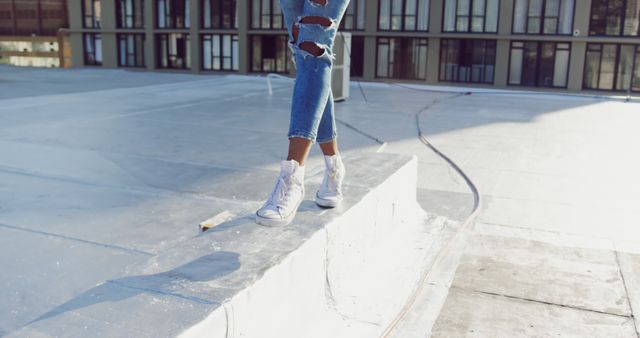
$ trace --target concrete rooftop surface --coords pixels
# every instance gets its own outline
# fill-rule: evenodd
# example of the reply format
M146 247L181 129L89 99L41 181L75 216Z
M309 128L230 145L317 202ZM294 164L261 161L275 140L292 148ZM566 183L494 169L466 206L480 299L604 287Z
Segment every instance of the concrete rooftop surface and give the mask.
M270 193L286 149L292 80L273 79L273 96L268 94L265 76L197 75L102 69L40 69L0 66L0 336L178 336L251 279L263 273L263 266L281 258L281 248L314 239L315 219L328 222L344 216L339 231L352 240L339 250L380 235L382 226L369 226L366 210L377 210L371 196L380 201L393 194L393 185L416 190L417 203L428 221L425 226L408 222L404 233L374 255L379 265L408 276L382 294L383 280L400 279L388 272L341 280L335 296L374 283L380 299L400 304L418 280L410 271L442 243L473 210L473 195L462 178L451 166L417 139L416 114L420 111L420 127L431 143L459 165L479 189L482 202L473 233L449 255L456 257L428 283L404 321L390 337L519 337L562 336L585 337L640 337L640 132L640 103L600 97L559 94L351 82L351 97L335 105L340 149L347 161L348 209L320 213L310 198L320 182L323 166L321 153L315 145L307 165L307 199L301 207L300 225L290 230L267 230L251 223L249 218ZM223 230L199 234L198 223L225 212L238 217ZM376 316L339 331L308 327L317 332L350 332L350 336L370 337ZM191 274L196 283L177 291L172 274ZM344 304L335 305L356 317L362 304ZM210 262L225 262L220 269L199 274ZM249 235L247 242L234 242L235 231ZM111 325L112 331L93 332L93 328ZM240 271L245 271L247 280L234 280ZM218 278L216 289L204 282ZM410 177L415 162L418 178ZM133 312L116 314L122 307ZM427 248L419 252L402 248Z

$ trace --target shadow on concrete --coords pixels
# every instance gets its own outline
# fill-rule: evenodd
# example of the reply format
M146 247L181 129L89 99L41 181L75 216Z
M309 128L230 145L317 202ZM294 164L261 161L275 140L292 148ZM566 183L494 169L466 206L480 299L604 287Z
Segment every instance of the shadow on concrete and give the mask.
M209 282L234 272L240 268L239 255L233 252L219 251L201 257L170 270L155 274L129 276L114 280L109 280L84 292L65 303L58 306L25 325L26 326L70 312L89 307L97 304L118 302L144 293L153 294L169 295L184 300L205 304L214 304L211 301L179 293L192 282Z

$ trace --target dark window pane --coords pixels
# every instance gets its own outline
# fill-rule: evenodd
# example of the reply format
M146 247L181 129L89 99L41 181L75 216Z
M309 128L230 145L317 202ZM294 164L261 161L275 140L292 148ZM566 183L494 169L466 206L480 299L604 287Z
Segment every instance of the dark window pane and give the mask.
M591 16L590 27L590 35L605 35L607 26L606 22L607 22L606 16L607 10L607 0L592 0Z
M495 59L495 49L496 43L492 40L468 40L444 39L442 43L440 65L440 81L480 83L493 83Z
M624 8L624 0L608 0L608 8L606 20L606 35L620 35L621 31L622 19L622 15Z
M378 28L381 30L416 31L428 31L429 0L380 0L379 17L379 21ZM362 3L362 5L358 4L358 8L353 10L360 10L359 8L364 6L364 1L358 0L357 3ZM357 1L351 0L349 7ZM349 15L349 9L345 15ZM364 11L361 15L364 16Z
M513 42L511 46L511 60L509 78L509 84L516 85L548 87L566 87L570 56L570 43L558 42L546 42L528 41L526 42Z
M237 53L237 35L223 34L207 34L202 36L202 68L205 70L213 70L236 71L238 70Z
M364 37L360 36L352 36L352 42L350 50L351 66L351 76L358 77L362 77L364 68Z
M427 39L421 38L379 38L377 47L378 61L376 71L377 77L408 79L426 79L427 49Z
M626 9L624 15L624 20L623 35L628 36L635 36L639 35L640 15L640 1L636 0L628 0Z
M443 23L443 31L448 32L473 32L496 33L499 7L499 0L445 0Z
M616 60L617 50L617 45L612 45L608 44L603 46L602 58L600 68L600 79L598 88L610 90L614 89L615 64Z
M621 45L619 52L619 60L617 74L616 89L627 91L630 87L633 73L634 59L636 47L632 45Z
M251 28L258 29L280 29L285 28L282 17L282 13L279 4L279 0L251 0Z
M584 78L583 84L585 88L590 89L597 89L599 80L600 68L600 60L602 52L601 49L601 45L597 44L589 44L587 48L585 65Z
M537 84L540 86L550 87L553 86L553 73L555 62L554 58L555 48L555 43L542 43L540 53L540 57L538 69L538 80Z
M636 55L634 69L632 84L632 90L635 91L640 91L640 46L636 46Z
M287 35L263 35L261 36L252 36L252 43L251 47L252 59L251 70L254 72L270 72L285 73L289 72L290 50L287 45Z
M190 39L189 34L179 33L174 33L170 34L157 34L156 38L157 58L157 64L158 68L165 68L188 69L190 68Z
M534 42L526 42L524 45L524 53L522 71L522 84L526 86L536 86L537 71L538 49L538 43Z

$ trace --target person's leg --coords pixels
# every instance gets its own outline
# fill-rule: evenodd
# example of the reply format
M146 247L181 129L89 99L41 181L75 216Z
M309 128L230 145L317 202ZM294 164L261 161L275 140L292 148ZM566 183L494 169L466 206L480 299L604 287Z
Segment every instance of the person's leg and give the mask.
M318 134L317 141L324 155L325 168L323 180L315 195L315 200L317 204L323 207L337 207L343 199L342 186L346 171L339 153L337 143L337 131L335 121L333 96L331 91L329 96L330 100L327 104L323 113L318 130Z
M333 139L335 132L335 123L333 119L333 102L331 92L331 70L333 63L333 56L332 49L338 24L344 13L348 4L349 0L299 0L304 4L303 13L291 26L292 37L291 46L294 53L296 68L296 79L293 95L290 126L288 135L290 142L288 158L297 160L301 165L305 162L311 146L316 139L324 143L328 142L326 133L330 133ZM327 120L322 124L322 119Z
M296 67L296 80L293 91L291 117L288 135L290 142L288 160L281 162L281 170L274 189L267 201L256 213L256 222L265 225L285 225L292 221L300 204L304 197L304 166L311 144L316 141L316 136L320 122L331 96L331 70L333 62L332 48L338 24L348 4L348 0L280 0L281 6L290 35L290 43ZM292 19L302 2L302 12L293 23Z
M316 140L325 156L330 156L338 154L337 141L337 130L335 121L334 108L333 95L331 91L330 91L328 100L326 106L319 124L317 138Z

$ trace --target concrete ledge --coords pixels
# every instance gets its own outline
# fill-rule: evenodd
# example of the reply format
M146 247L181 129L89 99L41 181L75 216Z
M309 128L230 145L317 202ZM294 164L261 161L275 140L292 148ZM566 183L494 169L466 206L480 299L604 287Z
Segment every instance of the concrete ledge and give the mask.
M348 174L345 187L346 199L340 208L330 210L320 209L310 197L322 178L319 174L308 178L307 187L308 193L293 224L282 228L260 227L253 222L253 214L237 217L153 257L147 263L131 266L128 277L102 283L35 320L12 336L110 336L253 337L322 337L335 336L358 337L379 335L403 305L415 287L426 261L433 256L434 229L444 229L445 219L427 216L416 201L417 158L398 155L365 153L345 158Z

